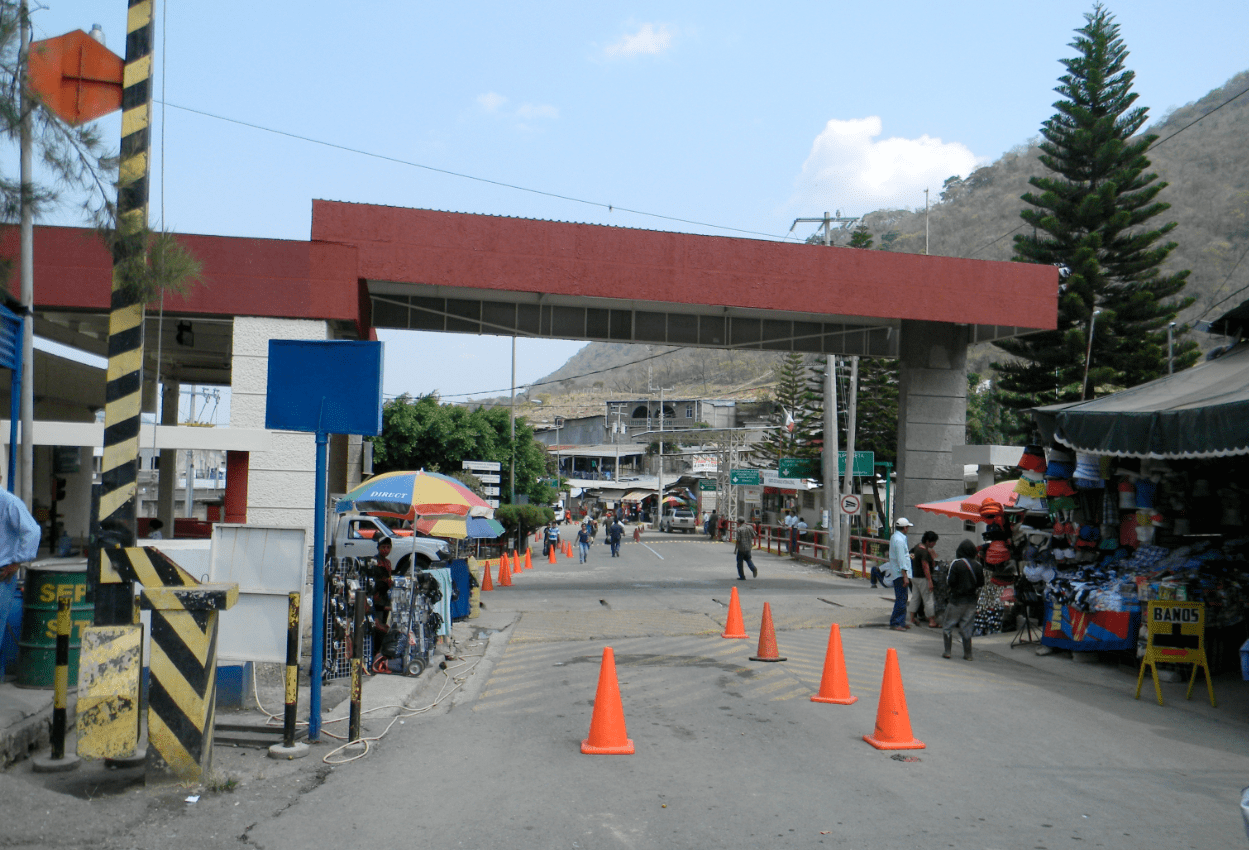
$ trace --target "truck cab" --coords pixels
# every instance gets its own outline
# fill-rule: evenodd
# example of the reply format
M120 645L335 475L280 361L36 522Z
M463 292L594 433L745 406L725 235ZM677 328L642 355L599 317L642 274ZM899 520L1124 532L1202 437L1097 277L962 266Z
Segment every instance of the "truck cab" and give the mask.
M331 554L335 557L365 558L376 556L377 542L384 536L392 541L391 560L397 573L407 573L414 565L418 571L441 565L450 558L449 547L445 541L416 534L400 534L389 528L380 518L362 514L344 514L338 516L334 534Z

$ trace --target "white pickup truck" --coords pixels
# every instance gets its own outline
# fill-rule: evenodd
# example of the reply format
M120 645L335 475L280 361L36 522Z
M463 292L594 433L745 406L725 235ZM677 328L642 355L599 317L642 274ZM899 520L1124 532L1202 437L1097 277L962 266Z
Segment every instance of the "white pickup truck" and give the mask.
M660 531L671 532L678 530L688 533L694 533L697 528L697 520L691 509L678 507L664 512L660 522Z
M377 541L383 537L391 539L393 548L390 559L397 573L407 573L414 564L418 570L439 566L450 557L448 544L442 540L416 534L398 534L377 517L353 513L337 515L330 554L335 557L365 558L376 556Z

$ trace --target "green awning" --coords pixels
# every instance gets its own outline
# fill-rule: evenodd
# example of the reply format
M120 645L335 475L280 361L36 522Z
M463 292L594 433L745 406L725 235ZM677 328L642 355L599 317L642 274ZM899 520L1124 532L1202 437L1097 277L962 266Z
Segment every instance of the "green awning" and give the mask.
M1046 443L1052 440L1077 450L1108 455L1159 458L1209 458L1249 454L1249 341L1212 360L1206 361L1181 372L1100 399L1034 408L1032 413Z

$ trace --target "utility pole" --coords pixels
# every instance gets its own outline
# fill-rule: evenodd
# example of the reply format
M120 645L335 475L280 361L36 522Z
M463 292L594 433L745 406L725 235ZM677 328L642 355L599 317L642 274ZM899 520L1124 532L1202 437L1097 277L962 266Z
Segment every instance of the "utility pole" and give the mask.
M856 438L858 356L851 356L851 372L848 390L846 464L843 477L843 496L853 493L854 472L853 466ZM849 516L842 514L838 506L838 515L839 527L844 519L844 525L839 528L842 532L841 539L843 563L848 564L850 553L850 529Z
M926 187L924 191L925 197L925 255L929 255L929 189Z
M833 217L826 211L821 218L796 218L791 226L790 232L792 232L798 223L815 223L820 224L823 231L823 244L831 247L831 224L841 224L848 226L859 220L859 217L843 217L839 209Z
M512 335L511 397L510 402L510 436L511 440L510 489L510 498L511 504L516 505L515 466L515 400L516 378L516 336Z
M18 494L29 510L33 505L33 371L33 210L30 200L32 192L33 166L31 124L31 111L35 105L28 88L27 74L31 32L28 3L24 0L20 6L20 45L19 68L20 106L20 171L21 193L20 242L20 299L23 316L22 369L20 398L21 414L21 439L19 455Z
M184 491L185 499L185 517L194 518L194 457L193 450L188 449L186 455L187 466L186 477L186 486ZM197 385L191 385L187 422L193 424L195 420L194 406L197 393Z
M829 512L828 532L829 536L829 551L830 561L840 550L840 508L838 504L837 491L839 444L837 406L837 389L836 372L838 359L836 355L826 355L824 383L824 435L823 491L825 496L825 505Z

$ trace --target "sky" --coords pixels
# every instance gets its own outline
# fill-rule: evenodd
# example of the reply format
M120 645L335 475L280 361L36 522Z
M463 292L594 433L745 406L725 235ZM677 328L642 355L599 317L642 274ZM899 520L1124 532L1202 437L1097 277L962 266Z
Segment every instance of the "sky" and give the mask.
M270 2L160 3L158 11L151 209L153 225L181 232L301 240L309 238L312 199L319 199L768 239L805 239L815 226L792 221L833 212L856 216L883 207L923 207L925 187L937 198L944 178L968 173L1034 136L1053 111L1054 87L1089 2L887 2L847 4L696 2L584 3ZM1121 27L1140 100L1154 118L1206 94L1249 65L1242 43L1249 16L1245 0L1209 0L1195 14L1179 14L1174 3L1125 0L1108 5ZM509 390L511 339L385 331L387 394L438 392L449 400ZM123 54L126 4L123 0L49 0L34 13L36 39L101 24L110 48ZM558 368L583 342L520 340L516 378L522 386ZM75 203L67 203L45 223L81 224ZM104 138L120 138L119 114L99 121ZM0 167L15 174L16 151L0 151Z

